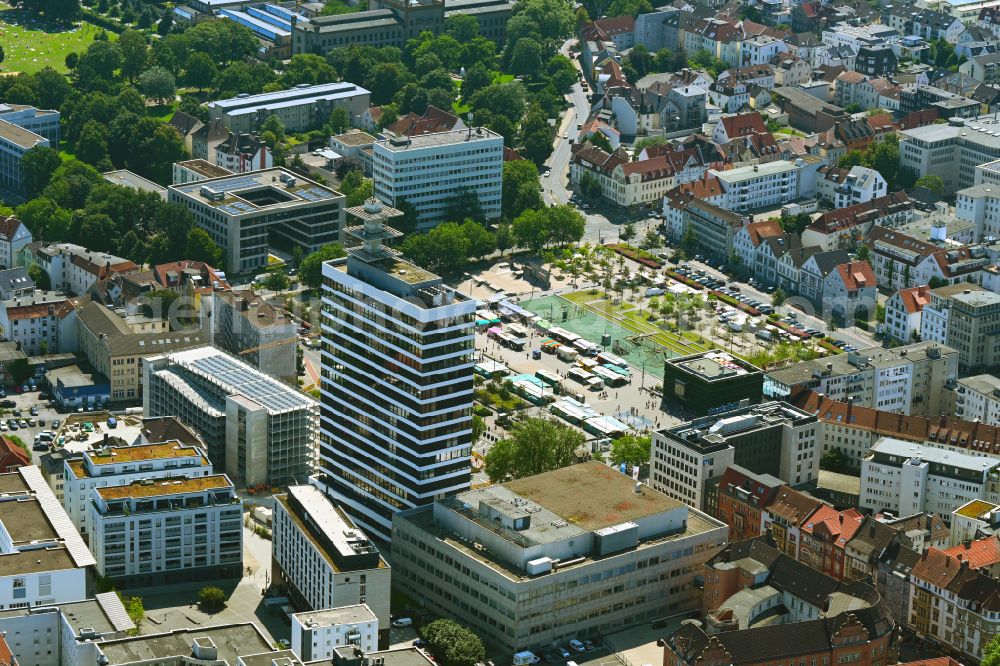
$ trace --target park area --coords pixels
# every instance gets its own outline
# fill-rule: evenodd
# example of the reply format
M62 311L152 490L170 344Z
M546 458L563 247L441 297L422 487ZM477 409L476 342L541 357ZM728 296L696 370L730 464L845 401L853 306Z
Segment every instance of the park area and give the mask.
M100 29L89 23L55 24L40 20L23 11L12 8L6 3L0 2L0 40L4 53L4 59L0 66L0 74L7 75L18 73L34 73L48 66L60 72L66 72L65 57L70 52L84 53ZM116 35L108 33L109 38L114 39Z
M759 367L773 367L818 356L822 353L811 341L795 342L779 338L766 343L753 335L749 326L737 334L716 321L716 303L702 298L700 294L675 294L649 299L638 297L634 302L618 299L610 300L602 290L581 290L557 296L553 295L521 302L520 306L546 320L552 325L566 329L595 343L601 343L604 335L610 336L609 349L633 366L658 377L663 377L663 359L703 352L712 349L726 349Z

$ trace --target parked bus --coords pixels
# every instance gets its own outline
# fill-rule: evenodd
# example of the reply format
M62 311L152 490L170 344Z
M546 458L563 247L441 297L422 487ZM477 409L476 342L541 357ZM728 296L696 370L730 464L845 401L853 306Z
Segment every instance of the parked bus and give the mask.
M610 364L619 366L623 368L628 368L627 362L620 358L607 352L603 352L596 357L601 364Z
M567 373L567 377L582 384L587 384L590 379L594 378L594 375L578 367L572 367Z
M561 387L561 378L553 372L543 369L539 369L535 374L536 377L552 387Z

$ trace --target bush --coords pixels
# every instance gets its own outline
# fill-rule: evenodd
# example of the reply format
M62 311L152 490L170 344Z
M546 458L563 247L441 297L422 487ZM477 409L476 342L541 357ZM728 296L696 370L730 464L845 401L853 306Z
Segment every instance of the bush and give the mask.
M199 604L203 610L209 613L215 613L226 607L226 596L223 590L217 587L212 586L208 586L201 589L198 594Z
M485 649L480 638L468 628L453 620L444 619L435 621L423 627L421 634L427 642L432 653L441 659L443 666L473 666L477 663L485 660Z

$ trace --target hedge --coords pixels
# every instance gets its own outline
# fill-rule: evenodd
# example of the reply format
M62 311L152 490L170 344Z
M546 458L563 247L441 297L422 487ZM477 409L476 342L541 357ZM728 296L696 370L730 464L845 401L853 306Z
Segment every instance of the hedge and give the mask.
M620 245L609 245L615 252L650 268L659 269L662 264L659 260L653 259L642 255L649 255L641 250Z
M665 273L668 277L688 286L698 290L702 290L706 288L699 283L692 280L671 270L666 270Z

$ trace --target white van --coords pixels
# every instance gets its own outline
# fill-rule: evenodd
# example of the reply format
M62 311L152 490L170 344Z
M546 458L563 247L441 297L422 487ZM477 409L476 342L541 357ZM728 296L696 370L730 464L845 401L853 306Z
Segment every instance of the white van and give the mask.
M665 291L659 287L649 287L645 292L645 297L650 297L662 295Z
M412 626L413 622L411 617L403 617L402 618L398 618L391 621L392 627L399 628Z
M515 654L514 653L512 662L513 666L528 666L539 663L540 659L532 651L523 651Z

